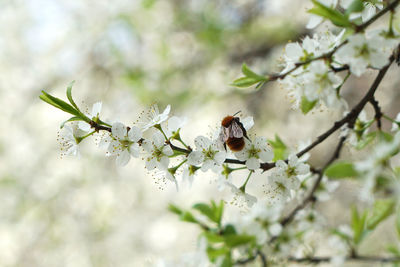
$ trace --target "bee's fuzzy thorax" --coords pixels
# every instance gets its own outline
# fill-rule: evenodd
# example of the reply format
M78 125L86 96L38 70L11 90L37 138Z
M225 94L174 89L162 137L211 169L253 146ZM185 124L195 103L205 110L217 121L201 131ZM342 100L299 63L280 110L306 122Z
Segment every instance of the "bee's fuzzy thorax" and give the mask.
M222 120L221 124L223 127L228 128L230 124L231 124L234 119L234 117L232 116L227 116Z

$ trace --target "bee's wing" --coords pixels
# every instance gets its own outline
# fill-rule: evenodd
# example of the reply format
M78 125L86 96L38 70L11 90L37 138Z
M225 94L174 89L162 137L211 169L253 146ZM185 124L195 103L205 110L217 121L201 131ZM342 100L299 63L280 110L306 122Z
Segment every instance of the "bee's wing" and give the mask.
M243 132L239 124L235 121L234 120L230 126L231 128L231 133L232 137L238 138L242 138L243 136Z
M221 127L221 128L219 136L219 140L223 143L227 142L226 141L229 137L229 129L222 126Z

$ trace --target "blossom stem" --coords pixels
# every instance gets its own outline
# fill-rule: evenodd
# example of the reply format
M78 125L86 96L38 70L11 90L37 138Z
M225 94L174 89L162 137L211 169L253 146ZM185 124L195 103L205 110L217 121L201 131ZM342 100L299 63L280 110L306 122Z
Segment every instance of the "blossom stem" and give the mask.
M382 117L393 123L399 123L397 121L384 114L382 114Z
M162 129L161 125L160 124L157 124L153 126L160 131L163 135L166 141L168 141L169 140L165 133Z
M239 189L241 191L244 193L245 193L245 190L248 182L251 176L254 171L250 171L248 176L245 182L244 183Z
M85 135L81 137L80 136L81 140L82 140L92 135L97 131L95 130L91 132L86 135Z

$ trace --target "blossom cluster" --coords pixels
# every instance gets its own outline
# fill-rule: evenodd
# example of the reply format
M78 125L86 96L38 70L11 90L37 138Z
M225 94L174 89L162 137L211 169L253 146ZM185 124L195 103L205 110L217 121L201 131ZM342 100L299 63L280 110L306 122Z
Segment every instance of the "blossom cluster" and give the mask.
M224 148L224 141L217 137L211 138L200 135L195 138L193 148L189 146L182 140L180 132L186 120L175 116L170 116L170 106L168 105L163 112L160 112L157 105L153 104L148 111L143 113L136 124L129 127L120 122L106 123L101 121L100 116L102 103L98 102L93 105L92 112L85 114L89 119L88 121L66 122L60 131L59 138L62 146L63 154L79 155L79 145L82 140L94 134L98 135L98 146L106 148L106 155L114 157L117 165L122 166L127 165L131 158L142 158L145 164L145 168L155 176L161 182L172 181L178 189L178 180L185 181L191 184L195 175L199 171L205 172L210 171L218 176L218 186L220 190L230 188L234 196L232 203L242 206L252 206L258 199L246 192L246 186L252 173L261 169L261 165L272 161L274 157L274 152L266 137L242 137L245 146L239 151L230 151L229 146ZM292 196L289 192L295 192L299 187L301 177L309 172L309 166L303 162L299 162L296 156L292 155L287 163L282 160L276 162L277 168L268 179L271 186L270 193L271 199L278 198L284 201L290 200ZM240 188L231 182L231 173L237 170L231 167L227 158L245 166L239 170L248 169L248 178ZM253 117L245 117L240 122L246 132L250 130L254 124ZM99 128L101 122L105 127ZM219 136L217 132L211 136Z

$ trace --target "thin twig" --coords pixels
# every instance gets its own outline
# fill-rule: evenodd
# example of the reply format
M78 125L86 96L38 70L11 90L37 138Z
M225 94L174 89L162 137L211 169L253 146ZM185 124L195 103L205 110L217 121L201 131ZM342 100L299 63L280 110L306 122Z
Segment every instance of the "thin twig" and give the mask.
M382 119L383 114L378 102L375 98L374 96L369 102L370 102L374 109L375 113L375 121L376 119L378 129L381 130L382 126L381 117Z
M357 255L353 256L350 256L345 258L346 261L357 261L381 263L398 262L400 262L400 257L388 257L370 256L366 256ZM300 263L318 263L327 262L331 261L332 257L312 257L302 258L290 257L289 256L288 261Z

